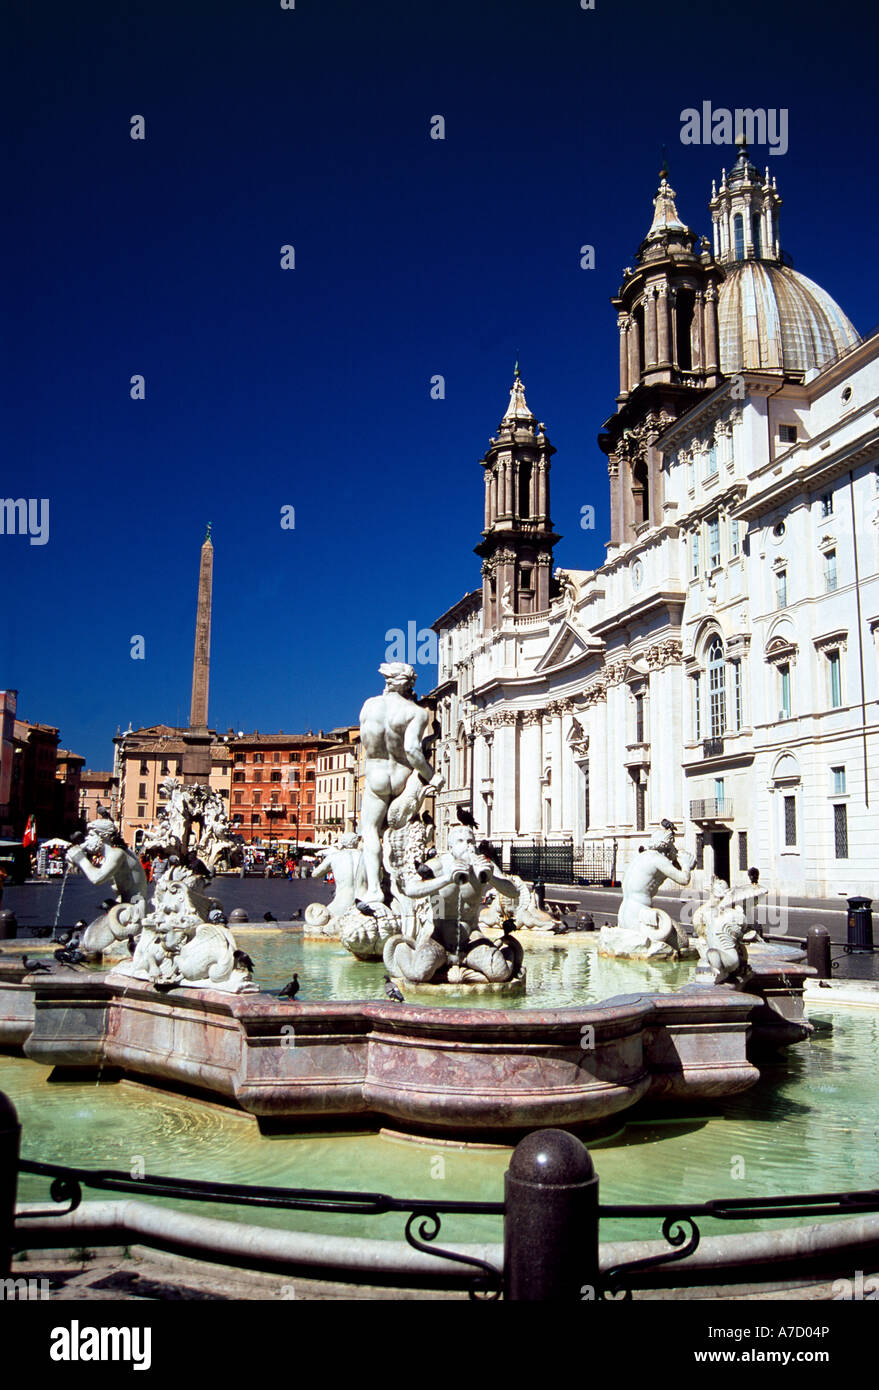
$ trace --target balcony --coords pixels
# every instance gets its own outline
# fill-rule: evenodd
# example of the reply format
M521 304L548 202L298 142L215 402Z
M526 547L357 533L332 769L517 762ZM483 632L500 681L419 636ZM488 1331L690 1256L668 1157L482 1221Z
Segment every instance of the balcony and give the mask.
M724 751L724 742L722 738L716 737L703 739L702 743L703 749L703 758L710 758L722 756Z
M732 800L705 799L690 801L690 819L694 822L729 820L734 819L734 809Z

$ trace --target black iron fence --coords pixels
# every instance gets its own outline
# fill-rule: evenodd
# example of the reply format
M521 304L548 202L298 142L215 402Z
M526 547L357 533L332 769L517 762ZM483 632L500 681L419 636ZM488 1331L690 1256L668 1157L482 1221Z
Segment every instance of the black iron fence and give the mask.
M740 1242L767 1240L765 1234L742 1236L730 1258L717 1260L716 1244L708 1262L692 1263L701 1241L700 1219L728 1222L774 1218L848 1216L879 1212L879 1189L758 1198L718 1199L699 1204L599 1204L598 1179L588 1150L577 1137L560 1130L536 1131L516 1145L505 1177L504 1201L480 1202L401 1199L378 1193L236 1185L147 1175L139 1178L114 1170L90 1170L18 1159L19 1130L14 1108L0 1092L0 1277L9 1273L12 1252L51 1242L54 1247L77 1246L83 1237L75 1225L52 1227L52 1218L69 1216L81 1205L83 1187L135 1195L253 1207L374 1215L397 1212L406 1217L402 1232L409 1248L461 1268L453 1286L466 1288L472 1299L504 1297L513 1301L561 1301L629 1297L636 1288L680 1287L715 1282L733 1284L777 1280L781 1266L786 1274L808 1277L851 1268L852 1241L875 1251L876 1229L862 1230L828 1241L826 1226L785 1233L776 1258L758 1257ZM436 1243L445 1215L502 1216L504 1231L502 1260L494 1261ZM644 1217L659 1223L662 1240L641 1258L617 1263L602 1259L598 1240L601 1221ZM15 1212L17 1172L49 1178L52 1207ZM238 1257L224 1247L221 1260L247 1268L262 1268L258 1242L250 1241ZM401 1287L436 1287L437 1280L420 1268L404 1270L392 1281ZM374 1266L366 1261L354 1282L377 1283ZM197 1258L217 1258L217 1252L201 1243ZM817 1248L816 1229L824 1234L823 1249ZM147 1243L164 1245L160 1234Z
M612 847L588 846L575 858L573 845L552 845L513 843L510 849L510 871L530 882L540 879L547 884L604 884L608 886L614 881L616 870L616 856Z

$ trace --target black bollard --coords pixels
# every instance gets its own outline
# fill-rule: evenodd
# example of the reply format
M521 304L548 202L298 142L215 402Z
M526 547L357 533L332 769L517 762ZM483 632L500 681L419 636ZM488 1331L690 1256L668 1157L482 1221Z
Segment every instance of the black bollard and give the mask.
M545 910L545 884L542 878L538 878L533 885L538 905L541 910Z
M872 925L871 899L858 896L847 899L848 912L847 919L847 943L845 948L847 953L873 952L874 947Z
M808 928L806 935L807 957L807 964L818 972L819 978L829 979L831 975L831 944L828 930L824 926L815 925Z
M7 1277L10 1273L14 1239L20 1135L21 1129L15 1108L8 1096L0 1091L0 1276Z
M562 1130L546 1129L530 1134L515 1147L505 1179L504 1270L504 1299L514 1301L577 1302L598 1297L598 1179L588 1150L576 1137Z
M4 910L0 912L0 940L13 939L17 936L18 924L14 911Z

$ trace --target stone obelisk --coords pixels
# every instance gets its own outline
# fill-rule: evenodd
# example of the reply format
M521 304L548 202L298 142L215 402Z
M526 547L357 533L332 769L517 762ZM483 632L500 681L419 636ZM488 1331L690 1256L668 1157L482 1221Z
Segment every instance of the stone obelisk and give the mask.
M201 551L195 636L191 704L189 727L183 734L185 749L182 761L183 782L209 785L211 766L211 740L208 728L208 708L213 558L210 523Z

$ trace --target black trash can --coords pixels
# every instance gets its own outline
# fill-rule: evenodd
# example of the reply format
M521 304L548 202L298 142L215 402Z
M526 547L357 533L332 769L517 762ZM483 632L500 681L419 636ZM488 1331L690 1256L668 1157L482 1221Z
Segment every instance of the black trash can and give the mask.
M847 953L872 953L874 948L871 910L872 900L865 897L852 897L847 900L848 909L847 922L847 943L845 949Z

